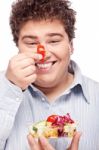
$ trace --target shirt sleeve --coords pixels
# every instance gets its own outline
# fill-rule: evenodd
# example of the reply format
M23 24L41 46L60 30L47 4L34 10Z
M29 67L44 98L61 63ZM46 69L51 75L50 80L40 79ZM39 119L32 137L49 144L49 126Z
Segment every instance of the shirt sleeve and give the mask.
M4 73L0 73L0 150L4 150L5 145L10 133L13 126L16 114L21 103L23 99L23 94L21 89L20 88L13 84L6 78Z

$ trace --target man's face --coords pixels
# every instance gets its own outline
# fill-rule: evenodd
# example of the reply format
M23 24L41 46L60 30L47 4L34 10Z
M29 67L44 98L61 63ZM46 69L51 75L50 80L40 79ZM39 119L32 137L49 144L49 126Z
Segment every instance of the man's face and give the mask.
M64 28L63 24L57 20L52 21L48 20L44 20L42 21L29 21L25 23L22 27L20 31L18 44L19 50L19 52L33 51L33 53L36 53L38 44L42 44L45 48L46 52L45 61L43 62L39 62L34 65L36 65L37 79L35 82L36 85L43 87L51 87L55 86L59 84L63 81L63 83L68 75L68 67L70 59L70 56L72 52L72 47Z

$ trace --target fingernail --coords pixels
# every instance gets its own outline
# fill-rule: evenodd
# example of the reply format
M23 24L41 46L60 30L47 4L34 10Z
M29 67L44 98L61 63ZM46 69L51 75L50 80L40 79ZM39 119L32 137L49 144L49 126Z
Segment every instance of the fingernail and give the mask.
M42 55L40 54L35 54L35 59L40 60L42 59Z
M39 58L40 61L42 59L42 55L40 53Z
M38 138L40 139L41 143L45 144L46 143L46 139L47 138L43 137Z

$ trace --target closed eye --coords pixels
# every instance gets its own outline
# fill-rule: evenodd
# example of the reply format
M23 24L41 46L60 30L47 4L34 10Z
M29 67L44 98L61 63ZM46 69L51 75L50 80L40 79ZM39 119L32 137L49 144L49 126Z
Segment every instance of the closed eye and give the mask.
M49 43L57 43L61 41L58 40L52 40L54 41L49 41Z
M32 42L28 42L25 44L30 45L37 45L39 43Z

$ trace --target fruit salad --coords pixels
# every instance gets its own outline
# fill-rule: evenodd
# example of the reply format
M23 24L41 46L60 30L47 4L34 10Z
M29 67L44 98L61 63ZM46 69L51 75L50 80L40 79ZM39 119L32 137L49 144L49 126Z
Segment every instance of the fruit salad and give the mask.
M41 136L43 136L47 138L51 138L66 137L73 137L73 136L76 131L76 122L75 124L74 120L72 120L69 113L67 113L67 114L63 116L57 115L52 115L47 118L47 119L33 124L30 128L30 132L33 137L37 137L37 138Z

